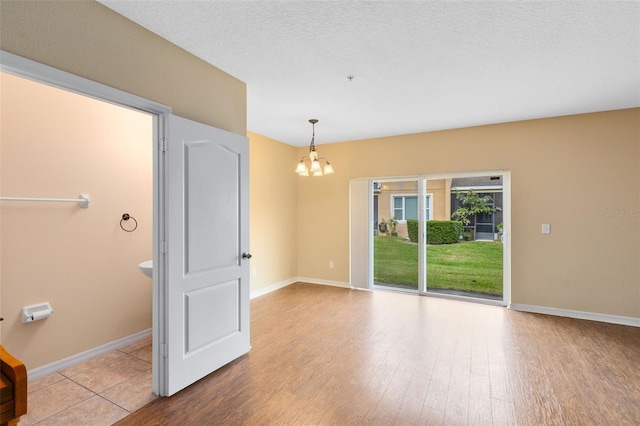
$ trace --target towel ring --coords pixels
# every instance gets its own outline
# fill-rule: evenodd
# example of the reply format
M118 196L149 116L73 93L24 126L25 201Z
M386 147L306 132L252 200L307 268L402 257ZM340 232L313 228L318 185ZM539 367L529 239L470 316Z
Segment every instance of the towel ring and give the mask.
M121 218L120 225L121 229L125 231L126 232L132 232L136 230L138 225L137 220L133 217L126 213L122 215L122 220ZM130 220L130 219L134 221L134 225L132 229L127 229L123 226L123 222Z

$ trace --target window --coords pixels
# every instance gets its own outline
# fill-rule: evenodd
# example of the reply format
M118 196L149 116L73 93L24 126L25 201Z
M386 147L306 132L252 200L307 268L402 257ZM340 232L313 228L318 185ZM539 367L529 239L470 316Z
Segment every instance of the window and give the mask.
M392 209L394 218L399 221L405 221L411 219L418 220L418 200L416 195L409 196L401 195L394 195L392 198ZM425 200L425 216L426 220L431 220L432 218L431 212L432 208L432 202L431 195L427 193Z
M489 213L476 213L476 223L489 224L493 224L494 218L494 213L493 212ZM487 207L494 209L495 208L494 193L479 193L478 196L482 198L484 197L488 197L492 200L487 203Z

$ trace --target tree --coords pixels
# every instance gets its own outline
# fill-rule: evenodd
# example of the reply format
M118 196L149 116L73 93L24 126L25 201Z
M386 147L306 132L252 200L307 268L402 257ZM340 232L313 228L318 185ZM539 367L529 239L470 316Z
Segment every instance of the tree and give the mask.
M470 225L470 217L472 217L478 213L492 213L496 211L501 211L500 207L492 206L493 200L491 196L487 195L481 197L479 194L472 190L467 191L469 192L458 192L456 197L461 203L461 205L451 216L466 225Z

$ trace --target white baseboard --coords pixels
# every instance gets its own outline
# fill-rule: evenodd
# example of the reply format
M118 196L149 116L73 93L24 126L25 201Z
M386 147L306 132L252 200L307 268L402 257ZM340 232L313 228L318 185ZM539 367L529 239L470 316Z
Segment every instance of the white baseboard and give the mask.
M152 335L152 328L126 337L71 356L40 367L28 370L28 381L31 382L73 366L100 355L110 352L114 350L131 344L148 337ZM326 285L339 287L350 288L348 283L300 277L295 277L249 293L251 299L267 294L297 282Z
M290 279L277 283L268 286L254 291L250 292L250 299L253 299L285 287L294 283L297 282L297 278L290 278Z
M298 282L331 286L345 288L351 288L350 284L345 282L332 281L312 278L306 277L297 277L296 280Z
M629 317L580 311L562 309L532 305L520 304L512 304L509 305L509 309L527 312L544 314L581 319L631 326L640 327L640 318Z
M148 329L129 336L105 344L54 362L34 369L28 370L28 383L73 366L90 359L117 349L131 344L148 337L152 335L152 329Z
M295 277L284 281L270 285L261 289L255 290L250 293L250 299L253 299L285 287L298 282L331 286L339 287L344 288L352 288L348 283L326 280L317 279L305 277Z

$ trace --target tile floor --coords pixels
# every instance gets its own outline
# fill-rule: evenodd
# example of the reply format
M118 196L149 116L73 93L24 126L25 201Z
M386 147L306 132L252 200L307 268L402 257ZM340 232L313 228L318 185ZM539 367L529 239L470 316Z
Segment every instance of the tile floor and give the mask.
M30 383L28 387L28 413L20 418L19 426L37 425L42 426L63 425L67 426L78 425L88 425L95 426L112 424L156 398L152 393L151 336L132 344L84 362Z

